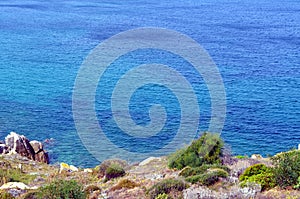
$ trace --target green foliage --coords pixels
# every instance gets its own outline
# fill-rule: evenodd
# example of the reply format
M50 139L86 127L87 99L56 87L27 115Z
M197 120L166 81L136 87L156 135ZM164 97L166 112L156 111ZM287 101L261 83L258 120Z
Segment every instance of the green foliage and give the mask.
M193 183L199 183L199 184L207 186L212 185L219 180L220 177L225 178L229 175L228 174L225 170L217 168L216 169L212 169L204 173L190 176L186 178L187 181Z
M300 190L300 175L298 178L298 183L292 188Z
M247 179L241 182L240 186L243 187L247 186L248 183L251 182L255 183L260 184L263 191L266 190L268 190L275 187L276 186L276 182L275 177L271 169L267 171L259 174L248 177Z
M120 165L116 164L111 164L105 171L105 179L106 181L114 178L120 177L125 175L125 171Z
M191 143L191 145L184 149L181 149L174 153L169 156L169 160L168 165L171 169L172 168L182 169L187 166L193 167L197 167L200 166L204 164L216 164L220 163L221 150L223 146L223 142L221 138L220 138L218 134L207 133L203 133L203 134L199 139L195 140Z
M0 198L3 199L14 199L14 197L10 194L6 192L0 192Z
M256 183L261 185L262 190L267 190L275 187L276 186L276 182L273 169L266 166L267 165L261 164L256 164L247 168L239 178L239 179L241 182L240 186L245 187L250 182Z
M83 187L73 180L68 181L66 180L57 180L46 186L39 188L37 195L37 198L42 199L85 199L86 195L84 191L83 192Z
M276 155L275 156L271 158L274 166L274 173L276 181L276 182L281 188L285 188L289 186L297 186L298 182L298 179L300 175L300 151L298 150L293 150L287 152Z
M111 188L111 191L118 190L123 188L130 189L134 188L138 186L138 184L128 179L122 179L118 184Z
M117 159L109 159L111 160L106 160L102 162L99 166L96 166L93 170L93 174L98 176L100 178L104 177L106 173L106 170L112 165L118 165L123 168L124 168L128 165L126 161Z
M240 181L244 181L246 180L250 177L254 175L259 175L257 174L265 173L268 169L269 168L265 165L260 163L259 164L255 164L247 168L243 173L243 174L240 175L239 179Z
M171 199L170 195L169 197L168 194L164 193L163 194L159 194L155 199Z
M91 194L92 192L100 190L100 188L98 186L94 185L88 185L84 190L85 193L87 194Z
M189 177L195 175L203 174L209 170L210 169L221 169L227 172L229 172L229 168L227 166L221 165L201 165L203 166L193 168L188 166L189 167L186 167L182 170L180 171L179 175L185 177Z
M171 192L172 191L182 191L187 188L188 188L188 186L184 181L177 179L165 179L161 181L154 185L148 190L148 194L149 194L151 199L154 199L161 194L167 194Z
M30 191L26 193L22 196L22 199L38 199L37 192L35 191Z
M4 183L11 182L22 182L26 184L30 183L36 177L33 175L29 175L22 172L18 169L11 168L9 169L0 169L0 186L4 184Z
M238 159L244 159L248 157L246 156L240 155L238 155L236 156L234 157Z

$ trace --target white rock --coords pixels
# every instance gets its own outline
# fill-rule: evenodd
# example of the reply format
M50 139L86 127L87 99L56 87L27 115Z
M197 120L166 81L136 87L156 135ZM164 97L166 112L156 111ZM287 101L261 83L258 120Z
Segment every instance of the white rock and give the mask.
M69 169L74 172L78 172L80 170L78 168L73 165L70 165Z
M63 163L63 161L60 165L60 169L59 173L62 173L62 171L75 172L79 171L79 169L73 165L68 165L67 163Z
M14 132L11 132L10 134L5 137L5 143L6 149L4 150L0 150L1 151L5 153L7 153L11 155L14 154L18 154L29 159L41 162L48 163L49 163L49 158L47 152L43 150L43 147L41 143L37 141L32 141L30 142L24 135L20 135Z
M70 166L66 163L62 163L64 162L60 163L60 168L59 173L62 173L62 171L69 171L70 170Z
M31 189L30 187L25 184L21 182L10 182L3 184L0 188L1 189L10 189L15 188L24 190L27 189Z
M155 160L159 161L162 159L158 157L150 157L146 159L139 163L139 166L144 166L150 163L150 162Z
M8 153L8 147L4 144L0 144L0 154L3 154Z
M83 170L85 171L83 172L88 173L92 173L93 171L93 170L88 168Z
M259 154L252 154L251 157L253 159L262 159L263 157Z

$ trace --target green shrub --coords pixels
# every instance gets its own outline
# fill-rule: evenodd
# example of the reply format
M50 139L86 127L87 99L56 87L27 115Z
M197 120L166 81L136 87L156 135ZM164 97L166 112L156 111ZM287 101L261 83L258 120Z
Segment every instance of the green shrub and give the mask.
M3 199L14 199L14 197L10 194L9 193L0 191L0 198Z
M11 182L22 182L26 184L30 183L31 181L35 179L35 176L33 175L29 175L22 172L18 169L10 168L12 169L0 169L0 186L4 184L4 183Z
M240 155L238 155L236 156L234 157L238 159L244 159L248 157L246 156Z
M225 170L217 168L218 169L213 169L206 172L205 173L196 175L190 176L186 178L186 181L190 182L194 184L195 183L199 183L199 184L207 186L212 185L219 180L220 177L225 178L229 175L228 174Z
M300 177L299 175L297 184L292 188L297 189L299 190L300 188Z
M84 199L86 198L86 194L83 190L83 186L79 185L76 181L72 180L69 181L65 180L57 180L43 187L39 188L37 195L39 199Z
M298 183L298 179L300 175L300 151L298 150L294 150L292 151L291 151L279 154L271 158L274 166L274 173L276 181L276 182L281 188L285 188L289 186L296 186Z
M165 179L161 181L154 185L148 190L148 194L149 194L151 199L155 199L158 195L163 194L167 194L171 192L172 191L182 191L187 188L188 188L188 186L184 181L177 179Z
M119 183L110 189L112 191L118 190L123 188L130 189L134 188L138 186L138 184L128 179L121 179Z
M247 183L252 182L256 183L261 185L262 191L267 190L268 190L275 187L276 186L276 182L275 177L273 172L266 171L266 172L251 176L247 178L247 180L242 181L240 185L242 187L248 186L247 185Z
M125 171L120 165L116 164L113 164L109 166L105 171L105 179L106 181L114 178L120 177L125 175Z
M163 194L159 194L155 199L171 199L171 198L168 194L164 193Z
M243 187L248 186L246 185L250 182L256 183L261 185L262 190L267 190L275 187L276 186L276 182L273 169L266 166L267 165L261 164L256 164L247 168L239 178L241 182L240 186Z
M94 192L95 191L101 190L98 186L94 185L88 185L84 190L84 191L86 194L90 194Z
M26 193L20 198L25 199L38 199L37 192L35 191L30 191Z
M221 162L220 158L221 154L221 150L223 146L223 142L221 138L220 138L218 134L207 133L203 133L203 134L198 140L194 140L191 144L191 145L184 149L181 149L174 153L169 156L169 160L168 165L171 169L172 168L182 169L187 166L193 167L197 167L200 166L204 164L217 164Z
M240 176L239 179L241 181L247 180L250 177L254 175L257 175L265 172L269 169L268 168L266 165L259 163L260 164L255 164L247 168L246 169Z
M203 174L209 170L210 169L221 169L227 172L229 172L230 171L228 167L223 165L201 165L203 166L193 168L189 167L190 166L184 168L184 169L180 171L179 175L185 177L187 177L195 175Z
M128 166L127 162L123 160L115 159L109 159L111 160L106 160L102 162L99 166L96 166L93 170L93 174L98 176L100 178L104 177L106 173L106 170L112 165L118 165L123 168L126 168L124 167Z

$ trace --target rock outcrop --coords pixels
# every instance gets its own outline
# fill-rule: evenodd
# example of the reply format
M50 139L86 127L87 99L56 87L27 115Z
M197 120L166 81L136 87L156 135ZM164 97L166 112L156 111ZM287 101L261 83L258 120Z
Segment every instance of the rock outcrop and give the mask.
M8 151L8 147L4 144L0 144L0 154L7 153Z
M1 144L0 149L0 153L3 154L20 154L20 155L32 160L47 163L48 165L49 161L49 158L47 153L43 148L43 146L41 142L36 141L32 141L30 142L24 135L20 135L14 132L11 132L10 134L6 136L5 140L5 144Z
M35 141L30 141L30 145L31 145L34 151L35 155L35 161L47 163L49 163L49 159L48 154L43 148L43 144L41 142L34 140Z

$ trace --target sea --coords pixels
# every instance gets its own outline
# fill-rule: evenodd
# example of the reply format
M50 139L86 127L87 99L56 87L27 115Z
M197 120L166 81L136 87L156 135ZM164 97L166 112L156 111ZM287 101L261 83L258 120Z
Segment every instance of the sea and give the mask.
M226 113L221 136L234 155L249 155L258 153L264 156L271 155L297 147L300 142L300 1L296 0L162 0L88 0L84 1L74 0L0 0L0 140L4 140L5 136L12 131L22 134L32 140L49 141L44 145L50 156L52 164L63 162L81 167L92 167L102 162L88 148L81 138L76 126L72 106L75 81L84 61L96 46L108 39L122 32L147 27L165 29L178 32L192 39L204 48L216 65L222 78L226 95ZM130 98L129 110L132 121L142 126L147 126L151 121L149 110L152 105L161 104L167 113L155 119L167 122L158 137L149 139L128 139L127 133L121 133L112 116L110 99L114 86L120 77L137 65L153 63L157 64L172 65L174 70L178 70L192 86L195 91L200 109L200 117L195 138L209 129L211 114L211 95L200 73L184 70L191 67L190 63L173 53L159 49L141 49L127 54L115 61L103 76L102 85L110 85L105 90L99 83L95 96L95 112L105 136L112 139L119 148L140 153L161 148L173 139L180 125L180 104L177 97L167 85L147 84L138 88ZM92 139L103 139L97 134ZM170 76L169 81L178 81ZM101 151L106 146L98 146Z

